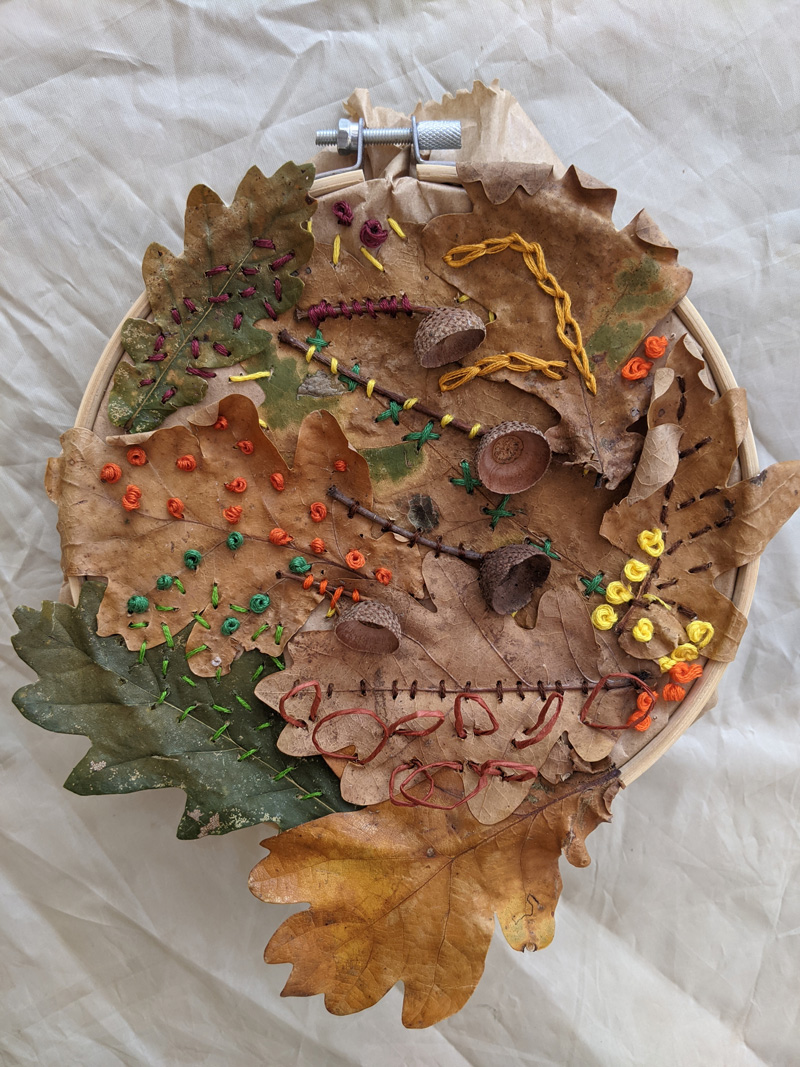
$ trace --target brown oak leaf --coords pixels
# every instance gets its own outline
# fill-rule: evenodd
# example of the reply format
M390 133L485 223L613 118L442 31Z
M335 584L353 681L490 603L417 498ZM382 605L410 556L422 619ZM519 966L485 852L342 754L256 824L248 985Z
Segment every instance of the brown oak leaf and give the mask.
M668 654L678 643L689 641L684 628L694 618L713 624L714 636L701 652L712 660L732 661L746 625L746 618L714 584L719 575L757 559L770 539L800 505L800 460L776 464L752 478L729 485L729 477L748 423L744 390L735 387L718 398L703 380L704 361L693 356L681 339L674 348L665 367L657 377L648 416L649 435L659 436L646 477L635 480L630 495L608 511L599 530L603 536L630 555L652 566L648 577L636 587L637 597L629 603L616 628L620 645L628 654L644 660ZM661 529L666 547L661 557L653 558L643 552L636 541L641 531ZM656 626L654 638L646 643L636 641L629 631L645 615ZM645 598L655 595L667 606Z
M98 616L99 635L121 634L130 649L157 645L196 619L187 648L206 647L189 660L193 672L206 677L227 668L240 649L259 648L276 656L313 610L320 597L302 587L302 574L290 574L290 560L302 556L316 579L351 589L356 576L370 578L367 587L382 588L372 576L379 565L396 571L398 585L420 595L422 591L417 551L389 536L371 536L349 523L346 510L326 507L326 491L332 483L364 502L372 498L367 462L351 448L334 417L325 411L309 414L301 426L292 469L261 430L257 410L249 399L235 394L196 414L190 424L161 429L131 445L123 439L104 441L86 429L71 429L62 438L63 454L48 466L48 491L59 507L63 570L66 576L104 576L109 582ZM115 482L100 477L106 464L115 464L121 473ZM130 597L145 597L147 609L129 614ZM345 560L354 549L364 560L356 572ZM284 531L292 540L283 545L269 538L272 530ZM186 551L198 552L201 558L195 569L186 564ZM324 544L324 554L314 553L311 542L319 538ZM166 589L156 583L163 575L174 580ZM126 510L125 498L138 506Z
M331 815L263 842L270 852L250 873L250 890L263 901L281 903L310 902L311 908L289 917L273 936L264 954L267 962L294 965L282 996L324 995L327 1011L340 1016L360 1011L379 1001L397 981L404 981L403 1025L416 1028L427 1027L457 1012L467 1001L480 978L497 914L506 940L516 950L544 948L553 938L555 909L562 886L557 863L562 852L572 865L582 867L590 863L584 839L601 822L610 820L610 804L620 785L616 770L594 777L578 774L556 787L538 781L514 815L490 827L477 822L463 807L449 812L384 804L352 813ZM442 775L437 799L447 800L458 787L458 779L446 783Z
M552 381L536 373L522 375L501 371L494 376L544 400L562 416L557 425L546 432L553 450L597 472L610 489L616 487L634 466L643 438L627 429L640 418L646 406L653 378L630 382L620 377L619 368L660 320L681 300L688 288L692 273L677 264L677 252L645 212L641 212L621 231L610 220L616 192L573 167L557 180L548 166L520 166L511 181L507 165L498 175L480 165L459 169L473 204L472 213L438 216L424 230L425 260L430 270L481 303L497 315L477 356L518 350L548 360L570 359L556 332L556 317L552 298L541 291L518 251L483 256L465 267L445 266L443 256L454 247L515 234L542 247L548 269L569 295L597 383L597 397L590 396L575 366L569 361L562 381Z
M466 764L496 760L539 766L564 730L582 759L593 762L604 758L613 747L618 731L594 729L578 720L589 689L600 677L597 643L586 599L572 589L547 588L539 603L536 629L523 630L510 617L497 615L487 607L479 591L475 569L456 559L427 555L423 562L423 577L432 603L427 607L399 591L388 590L380 597L398 615L403 633L395 654L374 655L347 648L331 630L302 631L290 643L291 664L283 674L264 679L255 691L263 702L283 709L303 726L287 724L278 741L280 751L298 757L345 750L367 763L346 762L341 781L342 797L359 806L387 799L393 768L414 758L425 764L448 760L462 762L465 789L473 789L481 777ZM528 784L493 778L468 804L480 822L495 823L508 816L526 796ZM352 708L370 709L387 727L403 717L428 710L445 717L436 730L422 738L394 732L375 758L368 759L383 737L383 729L368 714L339 715L315 727L326 716ZM631 687L603 693L592 705L592 715L603 722L624 724L636 703ZM534 734L552 721L554 727L538 743L520 749L513 745L531 737L543 705L539 682L547 699L559 685L565 690L560 715L555 701ZM404 730L433 728L435 717L405 723ZM463 718L465 736L460 738L455 715L457 701ZM316 680L320 691L311 685L287 698L296 685ZM497 729L492 731L490 715L497 719ZM464 696L469 692L486 706Z

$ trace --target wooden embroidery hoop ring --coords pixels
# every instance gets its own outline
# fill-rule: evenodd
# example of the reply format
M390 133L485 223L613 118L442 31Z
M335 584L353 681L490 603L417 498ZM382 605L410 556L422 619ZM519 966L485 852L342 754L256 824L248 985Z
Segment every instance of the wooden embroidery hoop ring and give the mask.
M704 712L716 704L716 691L728 663L708 661L702 677L659 733L620 768L620 780L626 787L652 766ZM129 318L148 318L151 307L144 291L130 308L110 338L91 376L76 416L75 427L92 429L111 378L123 355L121 336L122 325ZM685 298L675 307L675 312L687 331L702 348L705 360L720 394L738 386L726 358L708 326L690 300ZM738 610L747 618L751 606L756 584L759 563L757 559L738 569L731 598ZM749 420L738 454L743 479L759 474L758 456ZM339 176L332 174L313 183L310 193L319 196L364 181L364 173L359 171ZM453 169L427 164L418 166L417 179L457 184ZM72 576L68 581L73 605L77 604L82 581Z

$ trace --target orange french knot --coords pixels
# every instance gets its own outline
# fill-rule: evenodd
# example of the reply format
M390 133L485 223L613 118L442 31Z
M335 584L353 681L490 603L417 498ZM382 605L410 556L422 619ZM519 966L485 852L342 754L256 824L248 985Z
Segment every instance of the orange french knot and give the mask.
M178 498L169 498L167 502L167 510L171 516L177 519L184 519L184 503Z
M176 460L176 467L183 472L193 472L197 467L197 462L194 456L190 454L187 454L180 457Z
M653 336L646 338L644 344L644 349L646 357L651 360L661 358L665 353L668 346L668 341L666 336Z
M703 668L699 665L694 663L678 662L668 671L673 682L683 685L689 684L703 675Z
M620 373L625 379L633 381L643 379L648 375L652 368L652 363L648 360L638 357L633 357L623 366Z
M231 524L237 524L239 521L243 513L243 508L239 506L234 505L222 510L223 517Z
M147 462L147 456L145 450L137 446L129 449L126 454L127 461L134 466L144 466Z
M270 542L275 545L288 545L294 538L282 528L273 528L269 533L268 538Z
M244 455L251 455L254 451L254 446L252 441L244 439L239 441L238 441L235 447L239 449Z
M345 557L345 562L350 569L357 570L363 567L366 562L364 555L357 550L353 549L348 552Z
M310 505L309 510L311 520L316 523L324 521L327 516L327 508L322 502L315 502Z
M285 487L285 481L283 476L280 472L276 472L271 474L269 479L272 486L277 492L283 491Z
M309 548L316 554L323 554L326 550L325 542L320 538L314 538L310 543Z
M682 700L686 696L686 691L682 686L672 683L668 683L663 686L662 693L663 699L668 702L674 702Z
M390 569L383 567L378 567L374 573L376 579L380 584L389 585L392 579L392 573Z
M143 492L135 485L128 485L121 501L123 507L128 511L137 510L140 506L140 500Z
M100 477L101 481L111 484L117 482L121 477L122 472L120 467L114 463L107 463L102 468L100 472Z
M336 459L333 463L333 469L338 472L343 472L347 471L347 463L342 459Z
M219 416L214 425L213 428L217 430L223 430L227 429L228 425L228 419L224 416Z
M238 477L225 484L225 488L231 492L242 493L247 489L247 482L244 478Z

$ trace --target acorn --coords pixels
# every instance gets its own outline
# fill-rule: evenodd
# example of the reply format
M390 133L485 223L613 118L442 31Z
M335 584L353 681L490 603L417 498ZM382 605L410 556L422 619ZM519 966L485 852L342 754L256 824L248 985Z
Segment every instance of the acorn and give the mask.
M398 617L389 607L375 600L357 601L342 612L335 627L336 636L346 646L361 652L379 654L394 653L400 645L401 629Z
M463 308L438 307L424 317L416 332L414 342L414 352L421 365L426 368L438 367L453 362L459 361L480 345L485 338L486 328L480 317L473 312Z
M548 556L527 544L511 544L486 553L479 568L479 586L486 603L498 614L509 615L526 606L532 598L536 587L544 583L550 571L551 561Z
M477 474L486 489L502 495L519 493L531 487L543 476L549 466L551 458L551 449L544 435L532 425L514 421L499 423L481 438L476 453Z

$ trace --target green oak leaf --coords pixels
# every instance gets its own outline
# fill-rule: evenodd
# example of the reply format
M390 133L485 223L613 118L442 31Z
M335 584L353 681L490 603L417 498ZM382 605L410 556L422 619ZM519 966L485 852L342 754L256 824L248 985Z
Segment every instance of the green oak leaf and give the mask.
M145 253L142 270L153 319L127 319L122 328L122 344L133 363L121 362L115 373L109 404L109 420L129 432L153 431L173 410L200 402L207 392L207 376L214 376L213 368L229 367L263 351L276 352L271 332L254 326L256 322L270 319L293 307L304 289L297 272L308 263L315 243L307 225L317 205L308 196L314 177L314 165L287 163L268 179L254 166L243 178L229 207L208 187L199 184L189 193L185 216L184 252L178 257L159 244L151 244Z
M337 811L352 810L340 797L338 780L321 758L288 760L274 745L284 720L253 695L258 679L277 669L278 662L255 651L245 652L219 680L193 677L188 670L185 643L190 627L172 636L174 648L163 644L140 655L127 649L119 637L97 637L94 623L105 586L86 582L77 608L45 601L41 611L20 607L14 614L20 632L11 639L18 655L39 674L39 682L20 688L12 700L27 719L51 731L86 735L93 744L70 774L64 786L79 795L126 793L143 789L173 787L184 789L187 798L177 837L191 839L269 821L285 829Z

